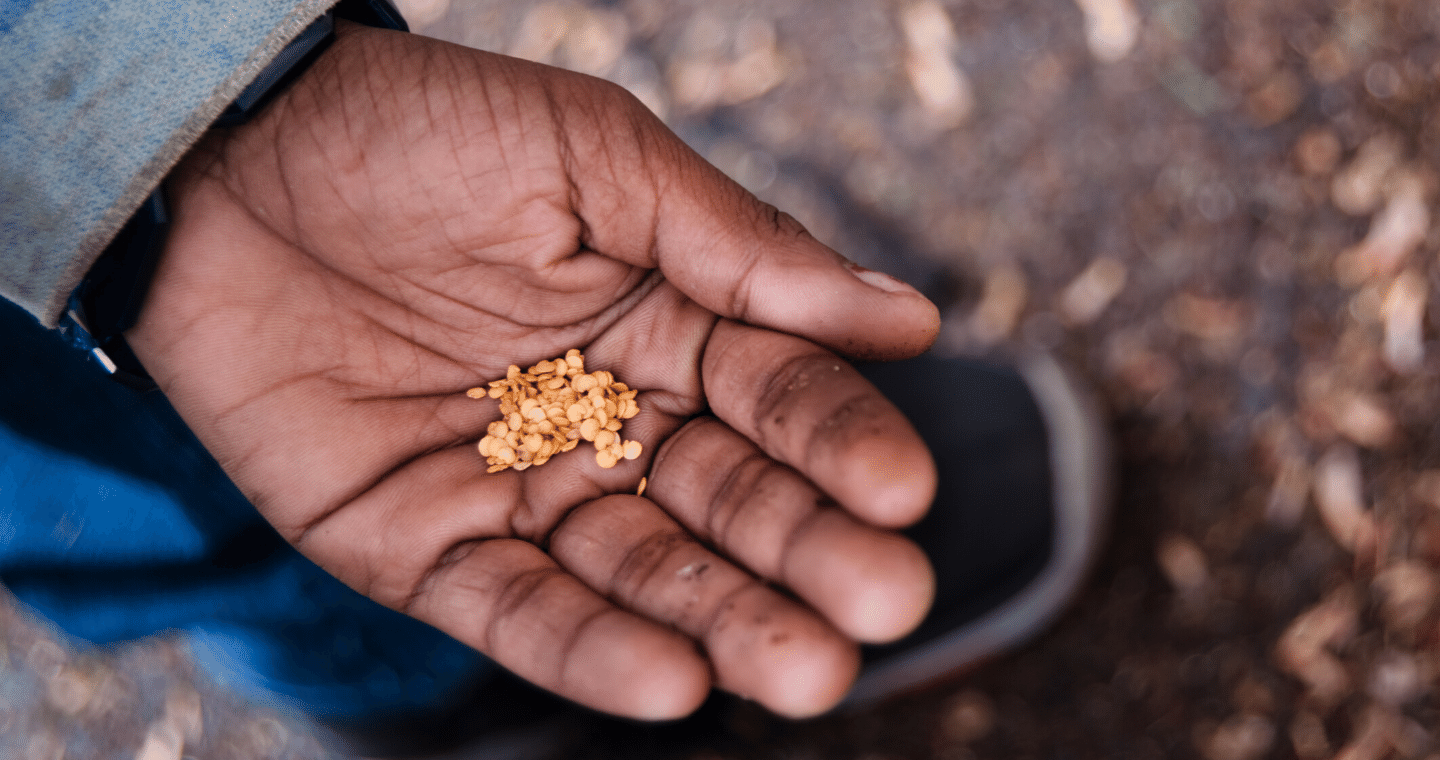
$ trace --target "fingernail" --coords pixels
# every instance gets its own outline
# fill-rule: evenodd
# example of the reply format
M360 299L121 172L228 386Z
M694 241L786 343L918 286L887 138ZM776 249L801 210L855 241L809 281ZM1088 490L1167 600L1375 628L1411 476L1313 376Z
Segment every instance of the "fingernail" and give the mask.
M887 274L865 268L853 262L846 261L845 266L855 277L868 285L889 293L903 293L917 295L921 295L917 289L902 281Z

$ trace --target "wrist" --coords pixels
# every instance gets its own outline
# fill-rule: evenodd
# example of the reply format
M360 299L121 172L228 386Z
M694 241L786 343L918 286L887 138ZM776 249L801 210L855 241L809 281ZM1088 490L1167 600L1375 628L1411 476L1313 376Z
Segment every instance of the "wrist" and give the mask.
M71 294L60 324L61 333L78 349L89 352L106 372L117 380L142 390L156 387L125 339L124 332L136 323L169 232L169 205L162 181L118 233ZM369 26L408 31L408 26L389 0L342 0L293 40L217 119L213 126L230 127L246 123L309 67L334 40L334 20L338 17Z

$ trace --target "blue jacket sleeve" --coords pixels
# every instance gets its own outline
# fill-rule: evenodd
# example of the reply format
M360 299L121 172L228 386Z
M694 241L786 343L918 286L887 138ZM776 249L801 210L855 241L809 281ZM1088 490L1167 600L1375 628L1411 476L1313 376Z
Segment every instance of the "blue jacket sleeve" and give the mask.
M0 137L0 295L19 304L48 326L56 325L69 294L118 230L215 118L284 46L336 0L128 0L119 3L90 0L0 0Z

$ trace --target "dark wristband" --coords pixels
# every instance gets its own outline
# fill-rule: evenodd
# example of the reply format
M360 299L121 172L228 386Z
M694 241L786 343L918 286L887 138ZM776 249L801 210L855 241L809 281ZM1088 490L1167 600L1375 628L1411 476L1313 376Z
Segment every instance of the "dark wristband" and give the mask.
M75 348L90 352L99 364L115 379L140 390L156 387L122 335L136 323L168 233L170 220L162 184L156 188L106 248L70 296L60 324L60 331ZM388 0L342 0L294 39L256 78L216 120L213 126L230 127L245 123L294 80L333 42L335 17L373 27L409 31L407 23Z

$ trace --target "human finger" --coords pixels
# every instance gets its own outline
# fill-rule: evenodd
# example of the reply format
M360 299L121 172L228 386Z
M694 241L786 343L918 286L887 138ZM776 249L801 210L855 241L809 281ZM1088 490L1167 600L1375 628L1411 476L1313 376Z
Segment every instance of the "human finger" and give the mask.
M612 604L559 566L532 543L510 539L492 539L458 546L405 611L483 652L513 672L539 686L594 709L643 720L675 719L695 711L710 689L709 667L687 637Z
M936 581L928 561L920 548L900 535L859 523L794 470L775 461L729 427L711 416L694 420L668 439L656 456L645 494L691 531L755 573L788 587L846 634L865 643L883 643L905 635L921 622L933 599Z
M637 100L614 85L585 77L549 75L549 91L589 118L563 120L570 204L584 225L583 246L643 267L657 267L684 293L716 314L809 338L848 355L891 359L917 355L930 345L939 330L938 308L911 286L885 274L859 267L814 238L798 221L757 198L694 152Z
M812 716L832 707L844 696L859 669L856 645L811 611L776 592L704 547L648 499L618 494L579 506L557 527L550 540L550 554L568 570L627 609L685 633L700 642L712 665L717 686L754 700L779 714L796 718Z
M793 467L862 521L885 527L901 527L920 519L934 498L937 477L934 462L926 446L906 417L843 359L807 340L722 319L712 332L702 361L702 377L712 412L770 456Z

